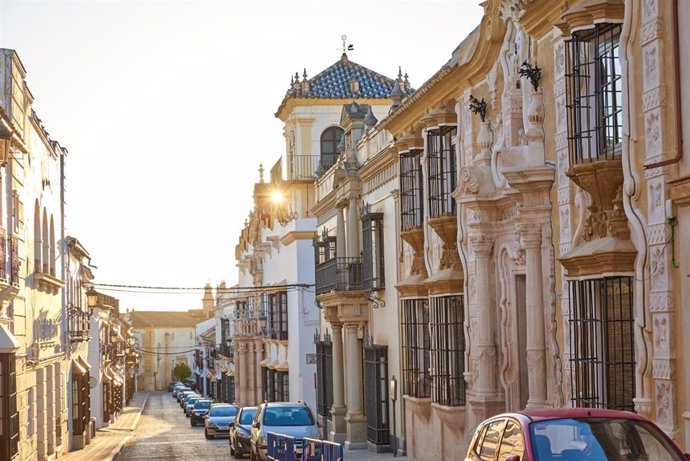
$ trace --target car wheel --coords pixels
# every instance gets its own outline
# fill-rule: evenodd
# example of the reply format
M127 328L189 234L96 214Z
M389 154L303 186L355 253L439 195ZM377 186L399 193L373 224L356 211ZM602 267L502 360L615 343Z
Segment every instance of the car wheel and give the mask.
M210 440L214 437L210 435L209 435L207 430L205 428L205 438L208 440Z

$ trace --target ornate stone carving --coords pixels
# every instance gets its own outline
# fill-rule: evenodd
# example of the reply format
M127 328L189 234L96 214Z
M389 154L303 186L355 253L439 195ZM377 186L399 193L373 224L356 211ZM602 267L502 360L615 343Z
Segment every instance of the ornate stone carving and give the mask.
M655 355L667 356L670 351L670 343L669 320L667 314L658 314L654 316L653 325L654 332L653 333L655 349Z
M644 119L645 121L645 126L647 158L652 158L661 154L661 118L659 109L654 109L646 114Z
M673 396L673 385L669 382L660 382L656 381L656 399L657 417L656 419L657 423L663 426L670 426L673 424L672 417L672 408L674 399Z
M467 224L475 224L481 222L481 210L474 209L469 207L467 217Z
M460 171L460 189L463 193L467 193L476 194L479 192L479 182L475 173L471 167L463 167Z
M541 225L537 224L520 224L517 228L521 243L527 248L531 248L540 247L542 239L541 229Z
M492 236L485 235L470 235L469 240L471 250L477 255L482 255L489 256L491 253L495 240L496 239Z

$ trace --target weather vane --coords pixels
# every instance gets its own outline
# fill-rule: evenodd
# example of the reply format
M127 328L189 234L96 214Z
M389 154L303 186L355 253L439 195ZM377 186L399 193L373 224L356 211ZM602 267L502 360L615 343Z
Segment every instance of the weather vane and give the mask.
M341 36L342 44L342 50L344 54L347 51L353 51L354 49L354 45L352 44L347 44L347 34L346 36L345 34Z

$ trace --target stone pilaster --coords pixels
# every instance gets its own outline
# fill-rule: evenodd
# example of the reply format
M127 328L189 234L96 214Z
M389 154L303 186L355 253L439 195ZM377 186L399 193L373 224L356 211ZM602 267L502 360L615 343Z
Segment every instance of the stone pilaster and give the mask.
M344 373L342 324L338 323L332 323L332 343L333 365L332 369L333 377L333 405L331 409L331 415L332 425L330 433L328 439L338 443L344 443L346 436L346 431L345 416L347 409L345 405L344 394Z
M529 395L527 404L527 408L541 408L546 406L547 398L544 317L543 290L543 278L541 248L542 238L540 225L534 224L524 225L519 225L519 232L525 248L526 256L526 322L529 327L529 333L526 339L527 364L529 369L528 378Z
M361 387L362 379L362 349L358 337L359 324L355 323L345 323L345 340L347 368L347 413L345 417L347 436L345 442L345 447L349 449L357 449L366 448L367 434L366 430L367 426L366 422L366 418L363 413L363 400L362 396L363 390Z

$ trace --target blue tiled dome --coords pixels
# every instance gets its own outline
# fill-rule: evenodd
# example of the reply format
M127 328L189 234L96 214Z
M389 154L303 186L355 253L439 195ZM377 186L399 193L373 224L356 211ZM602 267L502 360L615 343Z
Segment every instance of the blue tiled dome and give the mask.
M393 87L394 80L364 67L349 60L345 54L340 60L309 80L309 91L299 96L309 98L333 98L337 99L350 98L388 98ZM350 82L355 77L359 85L359 90L356 94L351 90Z

